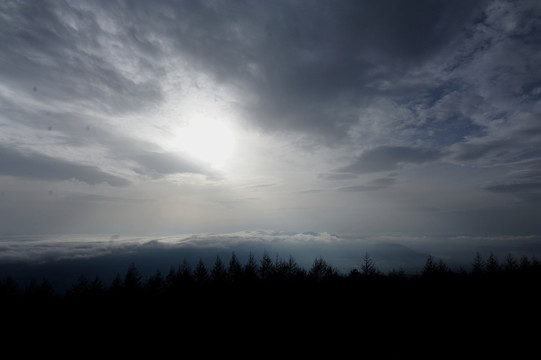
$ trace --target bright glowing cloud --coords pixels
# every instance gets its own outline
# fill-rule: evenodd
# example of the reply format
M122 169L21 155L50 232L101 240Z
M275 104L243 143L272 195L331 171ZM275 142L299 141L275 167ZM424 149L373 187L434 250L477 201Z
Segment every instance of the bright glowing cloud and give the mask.
M231 127L227 126L223 120L200 118L191 121L187 124L179 129L178 134L178 147L181 151L190 155L197 159L209 164L213 168L220 169L224 167L233 153L235 142L234 134Z

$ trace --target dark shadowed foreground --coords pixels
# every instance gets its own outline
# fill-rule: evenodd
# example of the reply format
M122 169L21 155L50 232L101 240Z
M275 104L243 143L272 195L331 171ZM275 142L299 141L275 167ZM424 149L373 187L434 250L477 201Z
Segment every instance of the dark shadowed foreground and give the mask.
M193 269L186 262L164 274L158 272L144 279L134 263L122 274L118 274L109 286L98 278L90 279L83 277L64 294L56 294L48 281L34 282L23 289L9 276L0 283L0 297L5 314L4 325L14 334L49 334L51 329L69 338L91 333L105 339L121 335L162 337L177 336L220 338L235 338L242 341L280 334L281 341L295 342L298 337L311 336L311 341L344 340L360 336L399 338L443 339L453 333L462 343L472 341L482 332L484 339L495 339L505 334L520 336L525 343L536 332L524 325L539 320L541 262L525 257L517 260L509 255L502 264L493 255L484 260L477 254L470 270L453 271L443 263L429 256L421 273L415 276L407 276L400 270L382 274L368 254L363 258L362 263L347 274L340 273L321 258L317 258L309 270L299 267L294 260L272 259L265 254L259 262L252 256L242 265L233 253L227 264L218 257L210 269L201 260Z

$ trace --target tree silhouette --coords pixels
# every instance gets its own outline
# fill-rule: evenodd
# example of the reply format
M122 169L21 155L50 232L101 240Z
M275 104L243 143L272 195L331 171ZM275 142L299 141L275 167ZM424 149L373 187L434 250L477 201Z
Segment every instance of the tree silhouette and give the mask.
M243 270L243 278L246 282L250 283L254 283L258 278L258 274L259 270L257 262L252 252L250 252L247 263L244 265Z
M495 275L499 272L501 268L499 263L497 257L491 252L488 258L487 259L485 266L486 272L490 275Z
M79 298L84 296L88 296L90 285L88 281L84 275L81 275L78 280L76 284L68 291L68 296L77 297Z
M270 280L273 278L274 274L274 265L272 260L268 254L269 253L265 252L260 262L259 271L259 277L263 280Z
M186 285L187 284L191 283L192 279L192 275L190 266L186 259L184 259L178 271L178 277L182 284Z
M422 276L426 277L434 275L437 271L437 266L434 259L432 255L428 255L422 272Z
M123 287L121 278L120 273L117 273L111 284L109 288L109 294L113 297L117 297L123 294Z
M229 264L227 271L227 274L229 282L233 283L237 283L242 280L243 271L242 266L238 260L235 253L233 251L230 259Z
M218 256L217 256L213 267L211 270L210 276L213 283L219 285L223 285L225 282L227 278L227 272L225 267L220 257Z
M477 252L472 264L472 275L477 276L483 274L485 265L483 260L479 252Z
M88 290L88 294L92 297L96 299L97 298L103 298L106 292L106 289L103 283L97 275L94 280L90 283Z
M406 274L405 270L401 267L398 269L393 269L388 273L388 277L392 279L401 279L401 280L406 278Z
M508 274L512 274L516 272L519 268L519 264L515 258L510 253L506 255L504 266L504 271Z
M373 260L366 251L365 255L362 260L361 271L363 276L366 277L373 277L378 274L378 271Z
M346 307L362 301L376 309L392 309L402 298L408 306L414 306L424 299L437 300L439 305L458 307L455 313L462 309L480 309L487 304L509 308L512 303L515 309L527 308L528 304L536 304L541 297L536 293L541 275L541 262L534 257L522 256L519 261L509 253L501 265L492 252L485 263L477 252L469 274L462 268L458 273L452 270L441 260L436 260L432 255L428 256L421 273L405 275L403 269L390 271L386 276L379 271L369 254L365 253L361 263L344 276L320 256L316 258L308 271L297 264L292 255L286 260L277 257L273 261L265 251L259 263L251 252L246 263L242 265L233 252L227 269L218 255L211 271L207 270L201 258L193 272L185 259L177 270L172 266L165 278L159 270L144 279L132 262L123 277L118 272L108 288L97 278L91 283L83 274L77 281L62 297L54 293L52 286L47 280L39 283L34 280L21 293L15 281L9 277L0 283L0 302L11 304L35 305L43 301L50 310L57 304L62 304L61 308L76 310L84 308L94 315L101 309L118 312L130 304L135 305L142 312L163 308L155 306L141 306L140 299L151 305L164 304L169 314L181 314L188 309L212 309L221 312L226 309L246 310L254 304L282 309L281 305L304 304L312 302L329 307L339 304ZM129 312L130 316L136 316L137 312ZM482 276L471 276L477 272ZM100 304L107 307L96 308Z
M34 280L32 279L29 285L26 290L26 295L30 298L38 300L49 300L53 298L54 294L54 290L50 282L46 278L39 284Z
M178 274L174 267L172 266L171 266L168 273L165 278L165 285L166 291L171 292L178 287Z
M305 272L301 269L292 256L291 255L287 261L278 258L275 262L275 273L278 280L285 281L295 281L300 279L305 276Z
M4 282L0 284L0 298L7 299L14 299L19 296L20 293L18 284L17 283L11 276L8 276Z
M152 297L160 296L163 294L164 286L165 281L164 280L159 269L157 272L152 276L148 279L144 287L146 295Z
M432 255L428 255L427 259L424 266L422 273L422 277L426 279L443 279L448 278L451 273L451 269L447 266L443 260L436 261Z
M128 266L128 269L124 278L123 287L124 292L128 295L134 296L139 294L142 287L142 277L140 272L133 262Z
M338 275L335 269L330 265L320 256L315 259L310 270L309 271L308 276L313 280L317 282L326 281L333 279Z
M519 266L521 270L529 270L531 265L529 258L526 256L522 256L520 260L520 264Z
M210 279L208 271L202 259L199 259L193 274L196 282L200 285L206 285L209 281Z
M104 297L106 292L105 287L97 275L94 280L90 283L87 279L85 275L81 275L75 285L71 289L67 291L66 295L69 297L79 299L89 299L96 300Z

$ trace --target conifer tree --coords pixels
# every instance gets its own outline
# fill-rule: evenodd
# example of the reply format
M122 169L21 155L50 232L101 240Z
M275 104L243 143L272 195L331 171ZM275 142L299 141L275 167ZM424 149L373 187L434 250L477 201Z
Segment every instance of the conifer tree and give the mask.
M114 297L116 297L122 295L123 291L122 281L121 278L120 273L117 273L111 284L109 288L109 294Z
M258 278L258 271L259 273L258 265L252 252L250 252L247 263L244 265L243 270L243 279L249 282L255 282Z
M497 274L500 270L500 265L496 256L491 252L487 260L485 265L486 271L488 274L493 275Z
M209 274L207 269L202 259L199 259L199 260L194 271L194 278L197 283L201 285L204 285L208 283L209 279Z
M320 256L315 259L310 270L308 274L310 278L317 281L328 280L334 278L337 274L333 267L331 266Z
M472 275L476 276L481 275L484 271L484 262L479 252L477 252L472 264Z
M232 252L227 272L228 274L228 278L230 282L235 283L240 281L242 277L242 266L238 260L236 256L235 252Z
M368 277L372 277L378 274L378 271L373 260L366 251L365 255L362 260L361 271L363 276Z
M512 255L510 252L505 258L504 271L509 274L515 273L519 268L519 265L517 261Z
M142 287L142 278L141 274L135 264L131 263L128 268L128 269L124 278L123 287L125 292L129 295L134 295L138 294Z
M436 273L437 270L437 266L434 259L432 255L428 255L428 256L423 269L422 275L426 277L427 276L431 276Z
M227 276L227 273L224 265L220 257L218 256L217 256L213 267L211 270L211 280L216 284L224 284L226 280Z
M162 295L162 293L164 286L164 280L159 269L158 269L156 273L152 276L150 276L145 285L145 288L147 295L153 297Z
M274 274L274 270L275 270L273 262L269 255L265 252L260 262L259 271L259 275L262 280L269 280L273 278Z

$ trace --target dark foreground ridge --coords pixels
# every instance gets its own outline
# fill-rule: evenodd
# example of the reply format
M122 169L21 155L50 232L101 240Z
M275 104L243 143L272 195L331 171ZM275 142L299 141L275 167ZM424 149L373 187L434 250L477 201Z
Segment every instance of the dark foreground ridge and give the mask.
M201 260L192 268L186 262L164 274L158 272L144 279L134 263L107 286L99 278L91 279L83 277L64 294L56 294L49 281L33 282L23 289L9 276L0 282L0 300L5 313L4 325L12 321L12 326L45 326L61 323L66 328L111 324L136 331L147 331L151 328L166 325L192 330L211 331L213 324L236 324L249 333L261 326L284 326L290 328L316 329L325 324L336 327L351 326L376 326L379 330L408 333L410 327L424 324L426 331L432 326L461 326L461 330L472 335L481 327L494 330L509 326L506 330L516 329L524 323L536 321L540 302L541 262L534 258L523 257L517 260L510 255L501 263L492 255L484 261L478 254L474 259L470 270L452 270L442 262L429 256L421 273L411 276L398 269L385 274L378 270L373 260L366 254L359 265L346 274L338 272L322 258L315 259L310 269L303 269L292 259L273 259L265 254L258 262L252 255L245 264L241 264L234 253L226 264L218 256L212 268L207 268Z

